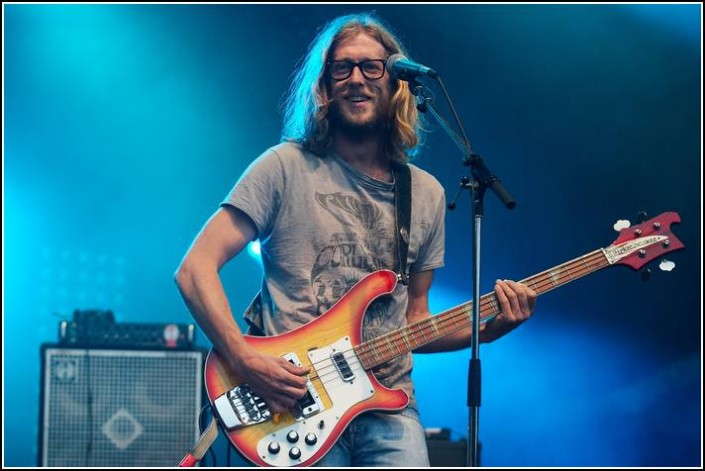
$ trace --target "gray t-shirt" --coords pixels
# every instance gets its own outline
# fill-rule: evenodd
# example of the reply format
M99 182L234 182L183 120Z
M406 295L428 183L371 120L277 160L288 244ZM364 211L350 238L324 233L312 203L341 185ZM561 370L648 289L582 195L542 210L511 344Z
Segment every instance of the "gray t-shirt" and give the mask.
M320 157L303 150L299 144L283 143L267 150L252 163L222 203L240 209L252 219L258 231L264 270L261 294L255 301L257 305L248 310L249 321L258 324L267 335L280 334L307 323L328 310L357 282L373 271L385 268L398 271L397 243L395 233L394 183L383 182L368 177L335 154ZM434 177L411 164L412 208L407 264L411 274L443 266L445 199L443 188ZM363 320L363 337L365 341L406 326L407 287L399 283L391 296L382 296L369 306ZM387 387L406 389L413 401L413 386L411 381L412 357L409 352L375 369L375 376Z

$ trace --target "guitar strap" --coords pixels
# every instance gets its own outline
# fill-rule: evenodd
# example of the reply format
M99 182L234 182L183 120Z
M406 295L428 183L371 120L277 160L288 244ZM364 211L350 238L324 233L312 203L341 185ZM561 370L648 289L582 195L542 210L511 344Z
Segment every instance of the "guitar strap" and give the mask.
M398 278L400 282L406 286L409 282L409 273L407 269L408 243L409 245L411 210L411 175L409 165L393 162L392 167L395 183L394 189L395 193L394 197L396 216L396 232L397 246L399 261L399 269Z
M199 462L216 439L218 435L218 429L215 417L211 417L211 421L205 431L201 435L194 446L183 458L178 465L178 467L194 467Z

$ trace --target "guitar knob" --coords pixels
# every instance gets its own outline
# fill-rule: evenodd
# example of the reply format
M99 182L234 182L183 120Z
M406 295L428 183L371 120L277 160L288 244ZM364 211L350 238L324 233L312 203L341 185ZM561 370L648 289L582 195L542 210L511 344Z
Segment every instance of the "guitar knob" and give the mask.
M300 458L301 456L301 452L298 447L292 447L289 452L289 456L290 458L295 460Z
M276 442L271 442L268 447L268 451L272 454L276 454L279 453L280 449L280 447L278 443Z
M299 437L298 433L296 431L292 430L287 435L287 440L291 443L295 443L298 441Z
M315 434L311 433L310 433L306 435L305 439L305 443L309 445L313 445L316 444L317 440L317 436Z

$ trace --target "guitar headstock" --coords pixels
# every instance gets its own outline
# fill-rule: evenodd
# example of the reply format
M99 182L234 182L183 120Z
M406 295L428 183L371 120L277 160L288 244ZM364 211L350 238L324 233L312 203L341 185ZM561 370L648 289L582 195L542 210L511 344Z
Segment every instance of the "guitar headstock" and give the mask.
M632 227L621 228L619 237L610 246L604 249L605 254L610 264L617 263L627 265L636 270L658 257L664 254L684 248L684 244L671 232L671 225L681 221L680 216L675 212L666 212ZM620 227L615 224L615 228Z

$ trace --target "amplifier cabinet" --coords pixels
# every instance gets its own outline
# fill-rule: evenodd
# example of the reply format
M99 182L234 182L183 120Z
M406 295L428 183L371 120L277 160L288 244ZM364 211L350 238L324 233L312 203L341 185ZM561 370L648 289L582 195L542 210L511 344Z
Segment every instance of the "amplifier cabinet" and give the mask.
M205 353L199 350L188 351L75 348L44 344L41 348L41 394L39 436L39 466L55 467L174 467L194 445L199 435L198 420L204 397L202 376Z
M467 467L467 440L456 441L427 439L426 442L428 450L430 463L431 467L441 467L446 468L463 467Z

